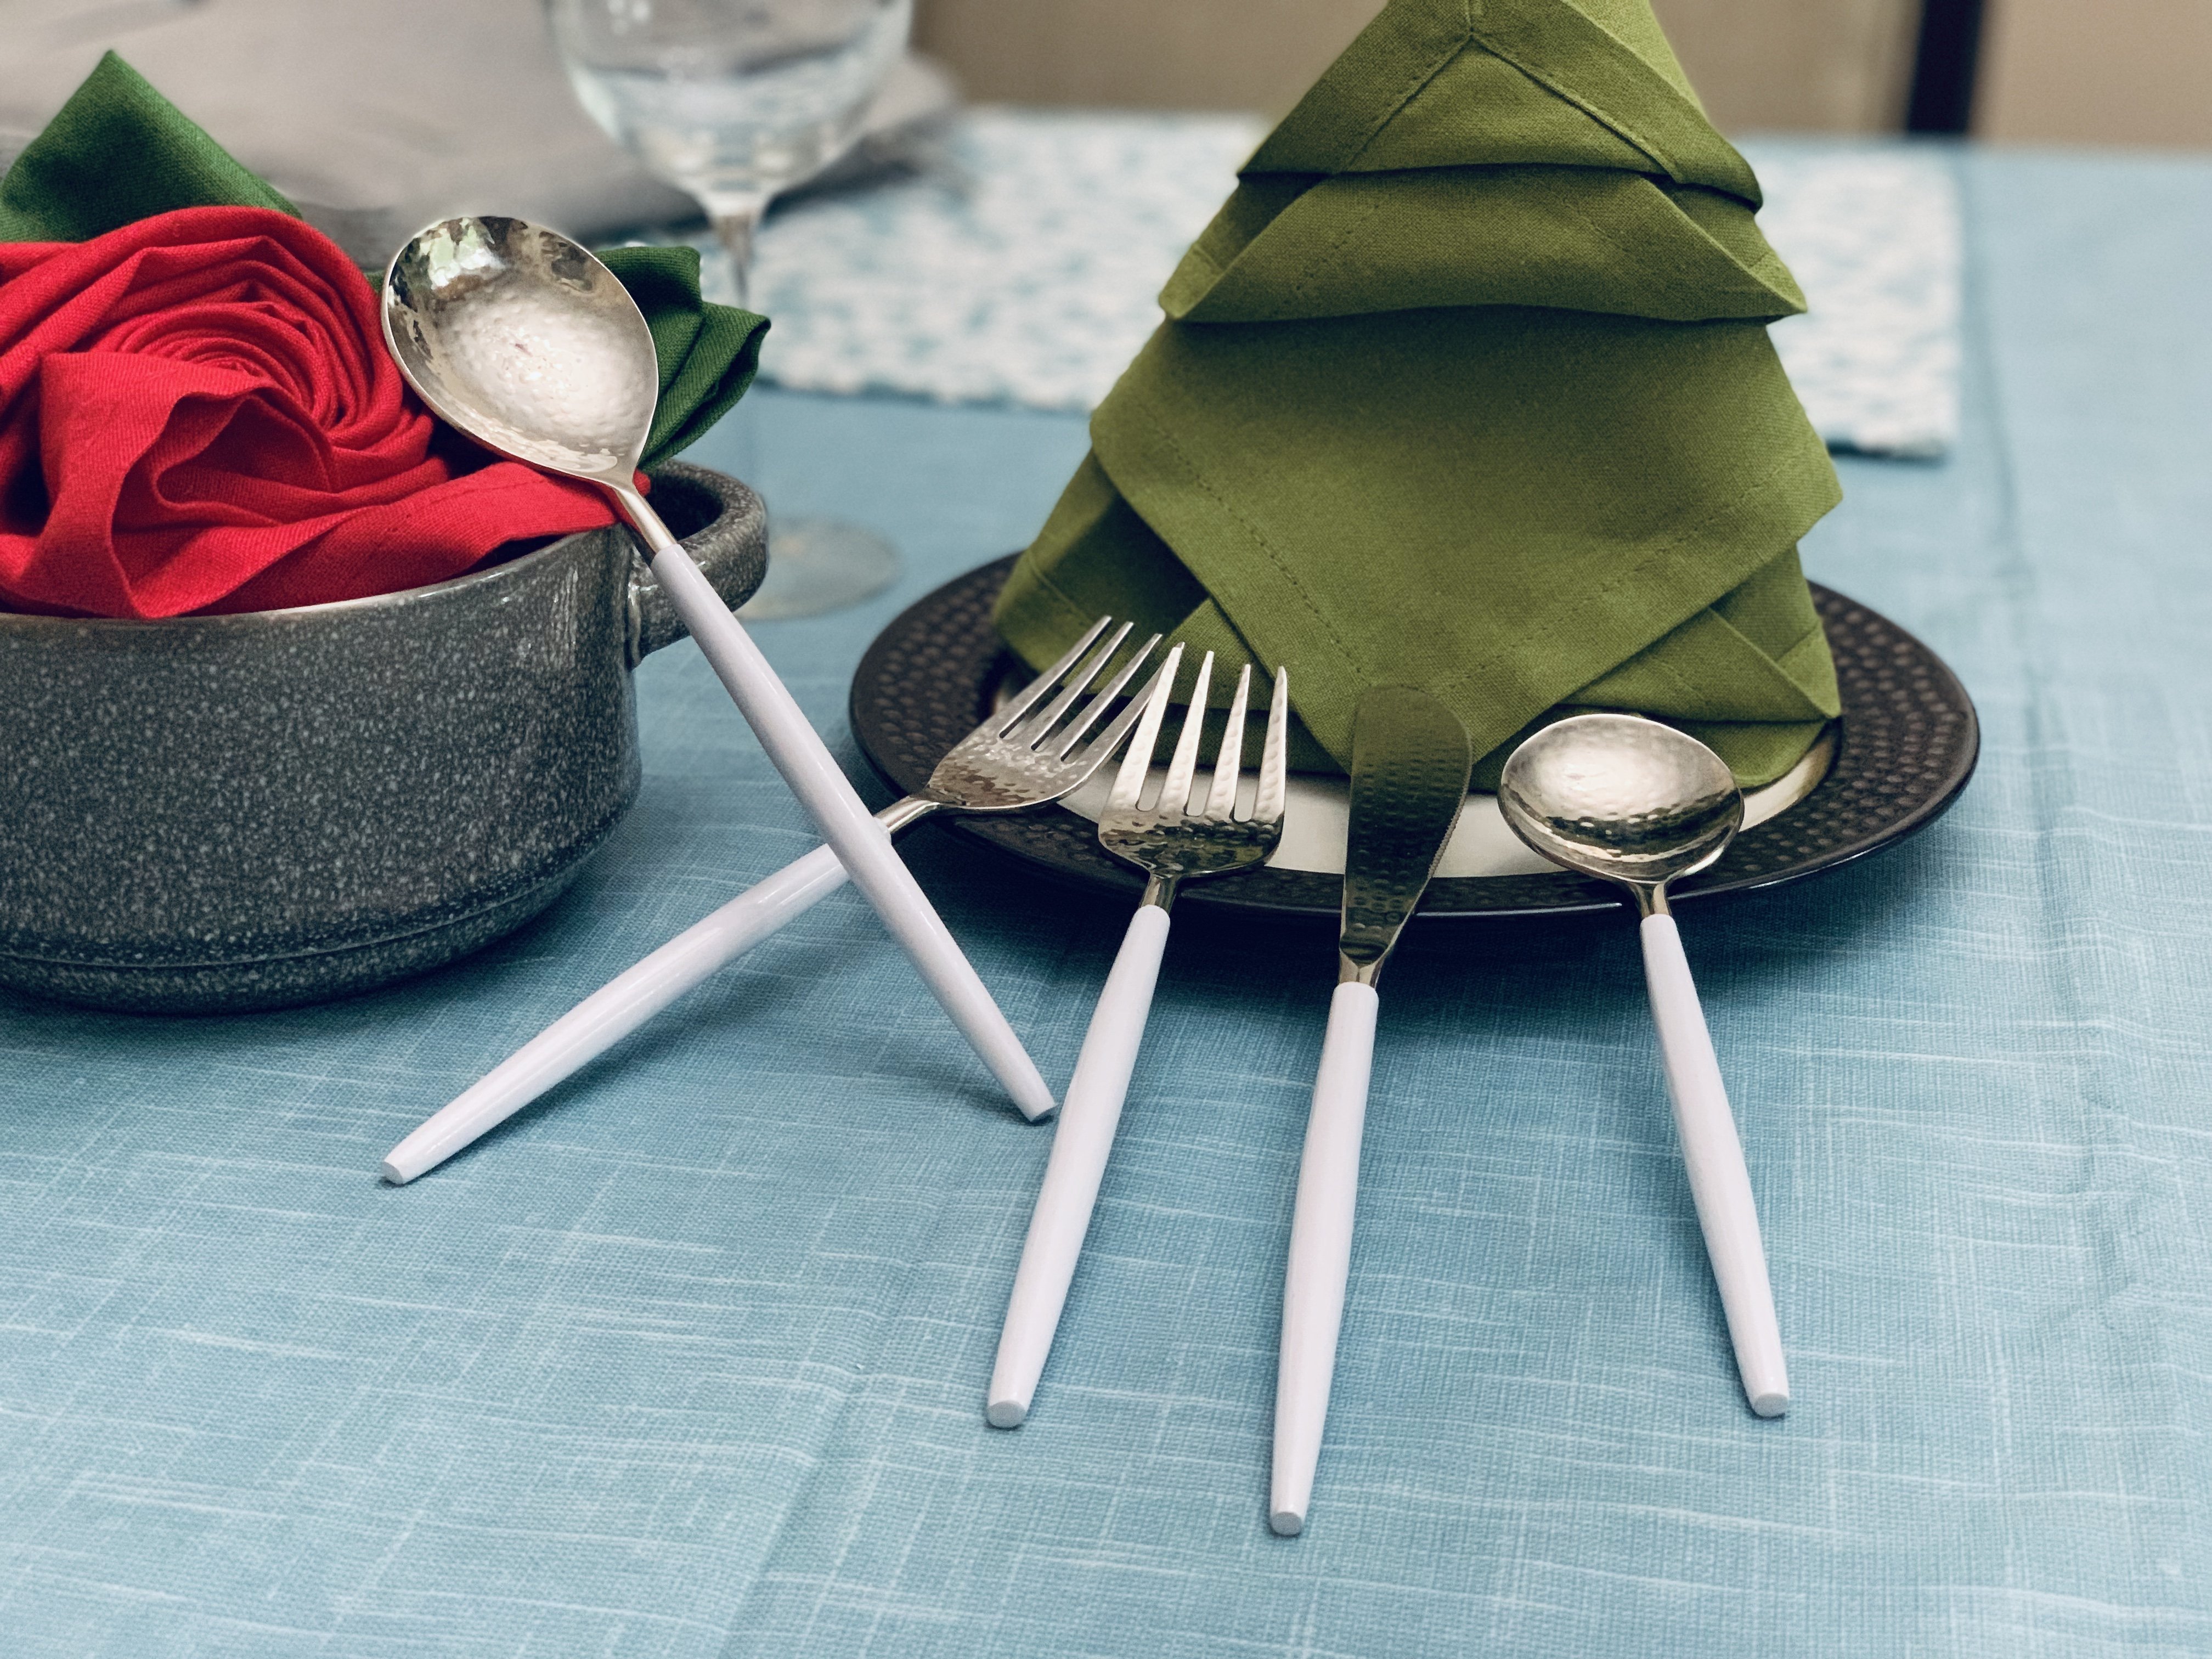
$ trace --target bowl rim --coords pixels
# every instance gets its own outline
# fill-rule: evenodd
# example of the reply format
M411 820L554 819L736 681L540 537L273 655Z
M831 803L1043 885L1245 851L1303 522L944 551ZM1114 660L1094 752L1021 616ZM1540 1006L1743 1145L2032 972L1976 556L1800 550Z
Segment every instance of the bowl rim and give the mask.
M512 578L555 556L573 552L575 543L624 528L618 519L609 525L567 533L530 552L433 584L345 599L257 611L148 618L61 616L0 610L0 630L33 633L45 629L76 631L88 629L120 632L184 629L246 628L281 625L283 622L378 608L397 610L413 604L432 602L468 589ZM655 483L695 483L686 474L706 473L711 477L730 477L691 463L665 462ZM726 503L714 522L735 508ZM701 483L698 486L714 495L712 484Z

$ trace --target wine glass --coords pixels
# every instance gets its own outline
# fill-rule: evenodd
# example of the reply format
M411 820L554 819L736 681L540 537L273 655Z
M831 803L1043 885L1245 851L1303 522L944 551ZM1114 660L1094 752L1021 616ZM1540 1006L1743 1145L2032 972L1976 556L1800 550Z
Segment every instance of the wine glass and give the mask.
M698 200L726 251L739 303L745 303L755 232L772 197L832 163L856 137L869 103L904 52L914 0L545 0L554 42L585 110L651 172ZM769 579L741 614L757 619L818 614L856 603L888 585L899 568L896 550L870 531L839 520L772 520Z

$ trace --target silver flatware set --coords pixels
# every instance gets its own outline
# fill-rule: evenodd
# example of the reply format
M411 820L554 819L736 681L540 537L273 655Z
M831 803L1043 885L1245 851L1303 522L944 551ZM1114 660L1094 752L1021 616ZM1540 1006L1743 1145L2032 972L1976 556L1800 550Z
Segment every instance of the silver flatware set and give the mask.
M392 262L381 298L386 342L409 382L446 421L498 453L594 484L606 493L647 548L653 572L774 763L822 830L825 844L737 897L586 999L392 1148L382 1172L404 1184L451 1157L850 878L862 892L1018 1109L1034 1121L1056 1110L1049 1088L893 845L896 834L933 813L1005 814L1051 810L1121 757L1097 834L1102 847L1145 874L1146 884L1094 1013L1064 1103L1011 1296L986 1401L989 1422L1010 1429L1028 1418L1073 1278L1139 1054L1180 887L1264 864L1284 834L1291 693L1287 670L1273 671L1253 769L1254 670L1240 669L1208 773L1200 770L1215 665L1209 653L1178 697L1183 647L1175 645L1133 695L1128 690L1161 643L1100 617L1066 653L945 754L920 793L871 813L760 652L632 483L658 396L653 344L641 314L612 273L573 241L516 219L450 219L416 236ZM1689 1179L1749 1403L1762 1416L1784 1410L1789 1391L1750 1180L1667 898L1667 884L1717 860L1742 820L1742 799L1724 764L1692 738L1642 717L1597 713L1544 727L1508 760L1498 799L1508 823L1531 848L1563 866L1628 885L1636 896L1656 1023ZM1286 1264L1268 1522L1277 1534L1299 1533L1310 1507L1350 1272L1359 1158L1383 969L1460 819L1473 759L1465 728L1444 705L1409 687L1369 690L1355 716L1337 984L1312 1097ZM1154 762L1170 706L1187 710L1163 774Z

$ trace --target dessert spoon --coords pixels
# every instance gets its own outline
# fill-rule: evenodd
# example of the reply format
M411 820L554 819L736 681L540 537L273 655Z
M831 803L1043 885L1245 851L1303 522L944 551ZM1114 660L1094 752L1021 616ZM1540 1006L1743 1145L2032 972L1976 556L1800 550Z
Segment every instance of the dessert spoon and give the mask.
M1778 1417L1789 1405L1789 1389L1771 1290L1748 1173L1700 1003L1667 900L1668 882L1708 867L1719 859L1743 822L1742 796L1727 765L1711 750L1686 733L1641 716L1601 713L1571 717L1543 728L1518 748L1504 766L1497 799L1508 825L1534 850L1568 869L1626 885L1638 904L1647 981L1673 1111L1693 1199L1747 1397L1756 1415Z

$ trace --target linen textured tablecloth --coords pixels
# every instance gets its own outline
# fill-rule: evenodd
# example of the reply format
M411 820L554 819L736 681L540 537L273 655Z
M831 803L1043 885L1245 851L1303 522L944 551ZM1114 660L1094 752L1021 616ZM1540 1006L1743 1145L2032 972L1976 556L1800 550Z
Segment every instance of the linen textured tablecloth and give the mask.
M811 840L696 652L662 653L639 674L648 775L640 807L575 892L531 930L444 974L349 1003L236 1019L157 1020L0 1000L0 1649L11 1656L696 1659L1268 1656L2190 1656L2212 1649L2212 925L2196 866L2212 816L2204 526L2212 520L2212 163L1975 155L1965 162L1971 299L1962 441L1944 466L1843 460L1847 501L1806 544L1808 568L1923 635L1966 678L1986 721L1983 772L1954 813L1915 845L1801 887L1683 914L1762 1204L1796 1404L1772 1424L1743 1409L1673 1144L1628 923L1413 934L1395 966L1380 1041L1343 1352L1310 1529L1278 1540L1262 1518L1279 1288L1301 1128L1333 974L1327 933L1243 932L1184 916L1083 1270L1030 1425L1010 1435L983 1425L983 1384L1048 1133L1015 1120L862 906L840 895L461 1159L404 1190L373 1178L390 1142L580 994ZM849 669L872 632L926 586L1026 538L1085 442L1074 418L771 396L763 482L788 511L835 508L896 534L909 560L900 590L859 612L759 630L816 720L839 729ZM1066 1078L1122 920L923 830L915 861L1050 1077Z

